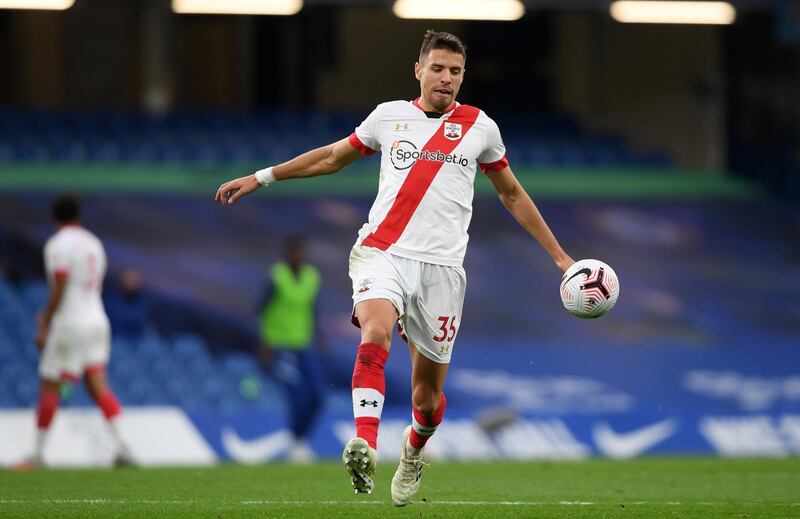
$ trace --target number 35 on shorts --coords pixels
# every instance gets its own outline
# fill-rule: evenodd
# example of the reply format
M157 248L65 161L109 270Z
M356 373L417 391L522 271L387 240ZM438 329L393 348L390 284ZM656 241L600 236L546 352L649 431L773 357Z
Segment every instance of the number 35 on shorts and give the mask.
M438 320L440 323L439 329L441 333L434 336L433 340L440 343L446 342L447 344L440 345L440 353L447 353L450 348L450 344L455 337L457 331L456 320L456 316L439 316Z

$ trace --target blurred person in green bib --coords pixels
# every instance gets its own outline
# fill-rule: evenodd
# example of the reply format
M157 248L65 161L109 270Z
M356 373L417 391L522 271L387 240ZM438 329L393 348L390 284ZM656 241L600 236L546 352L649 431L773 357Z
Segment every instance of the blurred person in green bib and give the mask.
M267 273L267 284L260 306L260 329L261 343L260 358L262 365L267 366L286 392L287 406L289 413L289 424L293 438L287 456L288 461L307 462L314 459L314 453L306 440L323 406L325 387L325 377L319 354L314 345L324 350L324 339L319 326L318 297L321 284L319 271L305 260L305 239L300 236L294 235L286 238L284 260L274 264Z

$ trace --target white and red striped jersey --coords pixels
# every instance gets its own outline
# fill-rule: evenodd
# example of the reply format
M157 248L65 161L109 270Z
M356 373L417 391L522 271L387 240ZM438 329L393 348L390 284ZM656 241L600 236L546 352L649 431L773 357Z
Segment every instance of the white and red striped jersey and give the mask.
M438 118L429 117L416 101L394 101L381 104L356 128L348 142L366 155L381 150L379 189L366 224L360 229L357 243L387 251L398 256L441 265L461 266L468 242L468 229L472 214L473 184L477 168L488 174L506 168L505 148L496 123L477 107L458 104Z
M46 242L44 250L44 259L47 276L51 284L57 273L66 273L68 277L63 297L54 317L54 322L74 319L81 321L106 318L101 296L103 280L106 272L106 255L101 242L93 233L77 225L69 225L63 227Z

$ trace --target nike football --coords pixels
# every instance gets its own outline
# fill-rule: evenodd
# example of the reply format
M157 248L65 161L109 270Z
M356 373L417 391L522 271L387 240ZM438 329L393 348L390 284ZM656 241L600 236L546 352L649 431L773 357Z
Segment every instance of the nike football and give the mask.
M563 275L560 287L561 296L564 307L575 316L586 319L598 318L606 314L615 306L619 293L619 284L617 276L613 269L604 262L593 259L583 259L572 265Z

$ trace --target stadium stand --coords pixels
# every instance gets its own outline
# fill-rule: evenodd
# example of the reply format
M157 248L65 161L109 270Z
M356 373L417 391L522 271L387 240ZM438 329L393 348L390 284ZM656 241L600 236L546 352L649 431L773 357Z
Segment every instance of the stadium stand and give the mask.
M333 142L349 132L360 122L359 115L268 111L253 113L192 112L178 111L159 118L145 114L107 111L94 113L33 111L5 108L0 110L0 162L136 164L184 163L203 164L273 162L287 159L307 150L309 145ZM492 115L500 123L506 137L511 163L533 167L633 167L668 168L674 164L665 153L635 151L618 136L590 134L572 118L565 115L541 114L532 119L501 113Z

